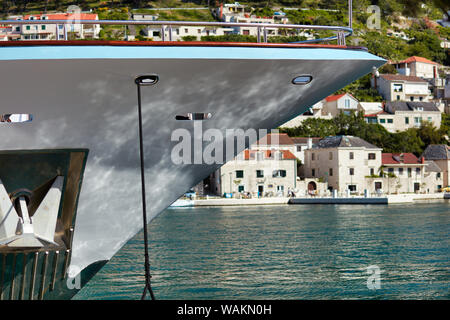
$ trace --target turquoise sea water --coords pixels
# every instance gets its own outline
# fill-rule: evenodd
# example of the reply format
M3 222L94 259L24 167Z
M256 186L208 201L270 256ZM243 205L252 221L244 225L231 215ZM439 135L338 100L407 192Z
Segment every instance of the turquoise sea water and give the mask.
M150 250L153 289L157 299L450 299L450 201L395 205L303 205L191 208L168 209L149 224ZM80 292L74 299L139 299L143 288L143 240L141 232L127 244ZM367 286L369 266L377 266L380 270L380 289L370 290Z

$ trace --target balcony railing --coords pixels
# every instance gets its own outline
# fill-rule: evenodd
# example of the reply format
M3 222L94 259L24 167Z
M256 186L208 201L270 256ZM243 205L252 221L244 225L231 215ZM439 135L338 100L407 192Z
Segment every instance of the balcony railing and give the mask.
M161 41L173 41L172 36L172 26L195 26L226 27L232 28L241 27L250 27L257 28L257 42L261 42L261 38L264 43L268 43L268 29L282 29L305 30L326 30L336 32L336 36L293 42L294 43L308 43L327 42L337 40L337 45L346 45L346 37L350 36L353 31L351 27L335 26L307 25L285 24L259 23L246 23L224 22L208 22L186 21L166 21L128 20L77 20L76 18L67 20L0 20L0 25L42 25L46 24L73 25L144 25L151 26L156 25L161 27ZM165 34L166 26L170 32L167 40Z

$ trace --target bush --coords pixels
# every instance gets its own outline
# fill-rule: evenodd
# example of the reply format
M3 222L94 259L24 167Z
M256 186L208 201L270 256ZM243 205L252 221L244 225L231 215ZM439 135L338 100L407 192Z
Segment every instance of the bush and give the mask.
M184 41L197 41L197 37L195 36L183 36L182 39Z

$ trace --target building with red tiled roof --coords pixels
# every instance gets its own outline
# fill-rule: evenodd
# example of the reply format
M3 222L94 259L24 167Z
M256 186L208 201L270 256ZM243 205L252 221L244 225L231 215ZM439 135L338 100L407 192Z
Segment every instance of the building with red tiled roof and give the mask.
M359 101L349 93L343 93L343 94L327 96L324 100L323 109L323 113L327 114L331 114L332 117L334 117L341 113L349 114L352 112L357 112L358 108Z
M269 133L264 137L262 138L256 143L258 148L265 147L269 146L270 148L281 146L290 146L294 145L294 143L292 139L285 133Z
M243 159L241 160L257 160L259 155L260 156L259 160L265 160L269 159L270 160L274 159L283 160L295 160L297 159L293 153L288 150L252 150L246 149L242 154Z
M393 64L400 75L410 76L414 76L428 79L435 78L439 78L438 69L439 64L425 58L416 56L412 56L402 61L397 62Z
M392 184L392 181L395 181L393 186L399 193L424 192L437 192L442 188L443 182L443 175L441 170L434 161L425 161L427 160L424 156L418 157L411 153L382 153L382 160L383 172L387 179L386 183Z
M34 20L39 21L40 24L28 24L26 25L12 24L12 33L20 36L20 40L60 40L75 39L98 38L100 30L100 24L91 25L73 24L72 21L83 20L98 20L98 15L91 13L73 13L59 13L37 14L32 14L21 16L11 16L7 19L14 20ZM41 22L47 20L62 20L67 21L67 23L57 24L41 24Z
M423 165L425 160L421 160L424 158L418 158L412 153L382 153L382 164L386 166L391 165L414 165L419 164Z
M217 195L232 194L236 197L243 197L287 196L292 191L296 189L297 177L297 159L291 151L284 149L275 148L271 149L248 149L239 154L235 159L226 163L217 171L213 175L211 184L211 188Z

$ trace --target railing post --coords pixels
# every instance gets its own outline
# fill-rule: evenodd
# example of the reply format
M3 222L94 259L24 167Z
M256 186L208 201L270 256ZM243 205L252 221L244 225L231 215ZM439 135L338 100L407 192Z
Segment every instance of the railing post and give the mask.
M161 28L161 39L164 43L165 39L165 25L162 25Z
M260 43L261 41L261 28L259 27L257 27L257 42Z
M172 28L170 24L168 27L169 39L169 41L172 41Z
M267 43L267 30L265 26L263 29L264 44L265 43Z

